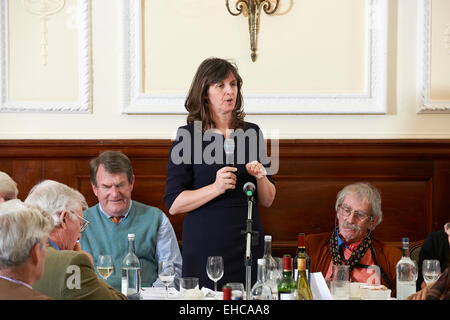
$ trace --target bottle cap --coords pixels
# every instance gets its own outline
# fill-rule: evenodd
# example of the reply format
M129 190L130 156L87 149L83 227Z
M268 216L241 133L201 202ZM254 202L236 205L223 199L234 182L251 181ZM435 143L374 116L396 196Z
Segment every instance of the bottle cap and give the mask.
M298 236L298 247L305 247L305 234L303 233L299 233Z
M272 241L272 236L270 235L265 235L264 240L267 241Z
M409 242L409 238L405 237L403 239L402 237L402 242Z
M287 254L286 253L283 257L283 270L290 271L292 270L292 262L291 255Z
M135 234L128 234L128 238L135 238Z

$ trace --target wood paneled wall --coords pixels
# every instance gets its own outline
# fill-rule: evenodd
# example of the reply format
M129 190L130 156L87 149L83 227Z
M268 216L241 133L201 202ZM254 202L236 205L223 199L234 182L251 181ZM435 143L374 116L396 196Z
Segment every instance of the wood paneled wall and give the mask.
M313 233L332 231L334 224L334 206L337 192L347 184L358 181L369 181L379 188L382 194L382 208L385 218L375 231L375 236L383 240L397 245L405 235L412 241L420 241L430 232L441 229L450 216L450 140L280 140L279 145L279 172L274 177L277 187L276 200L271 208L260 210L265 233L273 235L273 250L275 255L286 253L294 254L296 250L296 237L298 232ZM167 140L2 140L0 144L0 170L10 174L19 185L19 198L24 199L33 185L44 179L54 179L82 191L90 206L98 202L90 187L88 161L104 150L119 150L130 156L136 177L133 199L161 208L167 212L163 201L167 162L171 141ZM184 215L169 216L180 241Z

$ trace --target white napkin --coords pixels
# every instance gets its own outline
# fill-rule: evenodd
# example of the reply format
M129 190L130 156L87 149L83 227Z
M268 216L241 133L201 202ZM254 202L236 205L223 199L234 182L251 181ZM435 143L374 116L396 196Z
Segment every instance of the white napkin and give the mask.
M329 289L323 276L321 272L317 272L315 273L310 273L311 281L310 280L311 285L310 289L311 289L314 301L315 300L333 300Z
M214 290L212 290L206 287L202 287L201 290L203 293L205 297L205 299L213 299L215 298L221 300L219 299L223 299L223 293L221 292L216 292L215 294Z
M141 294L141 298L145 300L164 300L166 297L166 291L165 287L143 287L140 293ZM169 299L178 299L180 295L178 291L174 288L173 287L169 287L168 289L168 293Z

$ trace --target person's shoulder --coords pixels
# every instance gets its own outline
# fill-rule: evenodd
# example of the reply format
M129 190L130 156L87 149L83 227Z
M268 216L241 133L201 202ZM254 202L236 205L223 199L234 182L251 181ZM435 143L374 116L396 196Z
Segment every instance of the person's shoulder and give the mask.
M387 243L381 240L374 238L373 239L373 245L377 247L379 251L381 251L387 256L401 257L401 250L395 246Z
M426 237L424 241L426 242L433 241L438 241L442 238L443 239L447 239L448 237L448 236L443 229L429 233Z
M54 298L50 297L39 292L33 289L29 289L33 292L30 293L30 300L55 300Z
M135 208L136 209L151 210L156 209L160 210L158 208L151 205L147 204L134 200L133 199L132 204Z
M256 124L251 122L247 122L246 120L244 127L244 131L245 130L251 129L260 130L259 126Z
M47 251L47 256L55 262L55 263L58 262L62 264L91 264L89 259L87 255L81 252L76 251L72 250L57 250L51 247L49 247Z
M316 239L329 238L331 236L331 232L324 232L322 233L316 233L308 234L304 237L307 239Z
M322 232L324 233L320 233L310 234L306 235L305 240L305 241L311 245L317 244L321 245L329 241L329 240L331 236L331 232Z
M89 216L98 212L99 203L96 203L96 204L90 207L83 211L84 215Z
M160 208L146 204L133 200L133 206L135 206L135 209L136 211L148 214L155 214L164 215L164 213Z
M176 142L180 140L180 137L183 141L184 139L192 137L194 134L194 123L191 123L184 125L177 128L175 136L174 136L171 138L174 143L178 143Z
M194 129L194 124L193 122L182 126L180 126L177 128L177 132L182 131L187 131L192 132Z

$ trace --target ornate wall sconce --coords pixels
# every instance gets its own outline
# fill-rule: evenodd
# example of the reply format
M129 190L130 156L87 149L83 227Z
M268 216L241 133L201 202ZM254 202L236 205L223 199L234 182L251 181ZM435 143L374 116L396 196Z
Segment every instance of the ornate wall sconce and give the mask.
M236 16L240 15L244 11L244 7L248 15L249 27L251 52L251 58L254 63L257 57L256 53L257 47L257 37L259 30L260 19L261 9L263 9L266 14L270 15L275 13L277 9L279 4L279 0L274 0L275 2L270 1L272 0L237 0L235 5L236 13L230 10L229 1L230 0L226 0L226 6L228 11L231 15Z
M49 20L49 16L53 15L57 13L63 8L65 4L65 0L22 0L22 4L27 11L32 14L40 17L41 25L40 31L41 35L41 55L42 65L46 67L48 60L48 30L47 21Z

